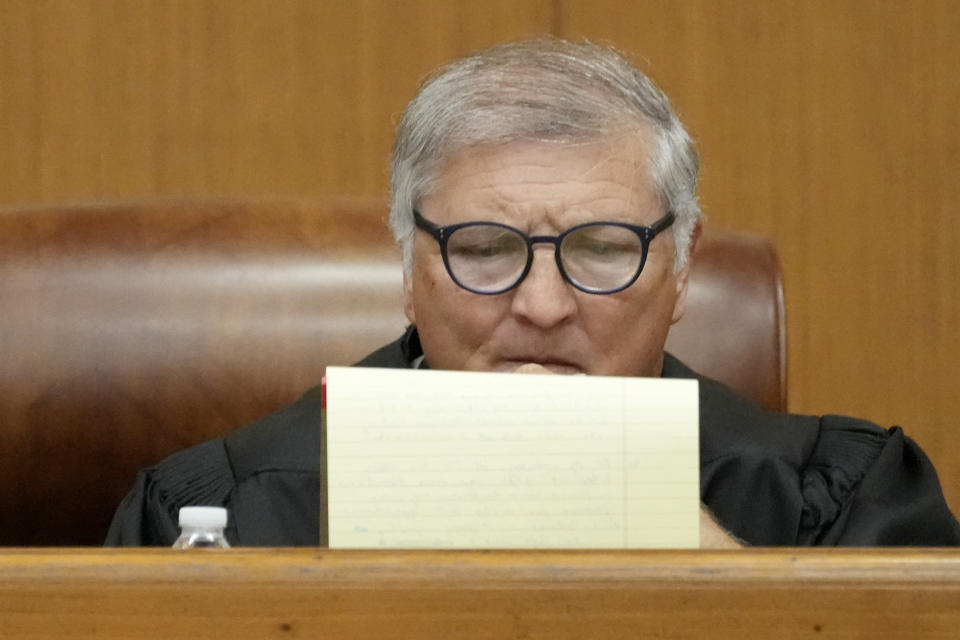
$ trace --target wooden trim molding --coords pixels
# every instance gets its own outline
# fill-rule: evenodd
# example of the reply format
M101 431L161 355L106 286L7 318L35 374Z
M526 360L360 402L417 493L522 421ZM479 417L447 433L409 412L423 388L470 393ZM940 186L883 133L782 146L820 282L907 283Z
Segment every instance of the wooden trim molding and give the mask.
M620 638L625 637L708 638L953 638L960 627L960 551L944 549L823 550L793 549L709 552L687 551L336 551L304 549L235 549L224 552L122 549L0 549L0 637L21 638L197 637L262 638Z

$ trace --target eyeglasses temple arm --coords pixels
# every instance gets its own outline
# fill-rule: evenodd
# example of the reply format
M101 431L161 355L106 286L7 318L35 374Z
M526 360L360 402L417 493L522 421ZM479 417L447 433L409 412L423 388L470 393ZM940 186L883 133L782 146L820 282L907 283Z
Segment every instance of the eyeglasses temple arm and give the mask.
M672 211L668 211L664 216L652 224L649 228L651 232L651 238L655 236L665 229L672 225L676 218L676 216Z
M436 238L438 242L442 242L442 237L443 235L441 227L423 217L417 209L413 210L415 225L419 228L428 232Z

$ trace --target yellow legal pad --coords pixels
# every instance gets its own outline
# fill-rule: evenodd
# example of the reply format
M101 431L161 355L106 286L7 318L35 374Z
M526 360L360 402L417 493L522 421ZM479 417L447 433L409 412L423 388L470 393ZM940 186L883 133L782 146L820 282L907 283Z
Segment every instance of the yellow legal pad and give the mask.
M327 399L325 449L329 547L343 548L697 548L699 499L698 383L694 380L516 374L331 367L326 372Z

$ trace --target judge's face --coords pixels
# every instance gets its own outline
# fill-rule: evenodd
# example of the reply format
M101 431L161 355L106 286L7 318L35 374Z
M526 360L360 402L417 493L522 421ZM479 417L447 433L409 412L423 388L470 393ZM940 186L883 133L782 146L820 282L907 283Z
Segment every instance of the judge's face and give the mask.
M682 316L688 271L674 272L674 244L671 229L654 237L641 275L630 287L610 295L581 292L563 279L555 261L553 244L535 244L530 272L517 287L497 295L481 295L459 287L445 269L438 242L429 232L415 231L413 267L404 277L406 315L418 329L427 362L435 369L511 371L530 362L559 373L638 376L660 376L663 348L669 326ZM647 226L666 214L650 183L648 165L641 143L633 139L576 146L535 142L474 148L452 156L441 169L435 189L418 205L422 216L440 226L471 221L492 221L511 225L530 235L556 235L575 225L592 221L617 221Z

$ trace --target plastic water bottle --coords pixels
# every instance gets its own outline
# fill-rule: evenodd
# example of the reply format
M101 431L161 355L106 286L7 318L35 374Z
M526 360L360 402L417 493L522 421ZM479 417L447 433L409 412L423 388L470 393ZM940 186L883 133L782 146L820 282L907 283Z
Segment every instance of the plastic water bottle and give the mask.
M224 528L227 522L227 509L220 507L196 506L182 507L179 512L179 524L181 531L180 535L174 543L173 548L183 549L198 548L230 548L224 534Z

